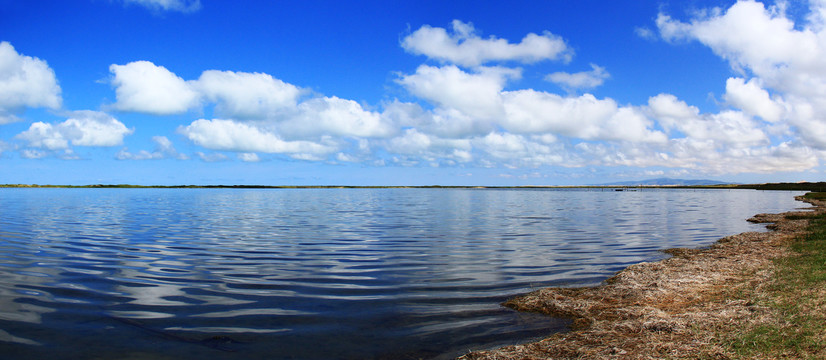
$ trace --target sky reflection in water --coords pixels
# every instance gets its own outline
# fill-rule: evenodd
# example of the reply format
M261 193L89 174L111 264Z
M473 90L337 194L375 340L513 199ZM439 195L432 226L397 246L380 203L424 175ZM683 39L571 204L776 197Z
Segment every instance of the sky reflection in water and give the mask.
M0 189L0 351L12 358L168 357L173 358L378 358L454 356L472 348L506 344L564 329L567 321L503 310L498 304L506 298L541 286L574 286L595 284L629 264L661 257L659 249L708 245L721 236L764 228L744 221L755 213L784 211L803 205L793 201L794 192L649 190L635 192L532 190L414 189L227 190L185 189Z

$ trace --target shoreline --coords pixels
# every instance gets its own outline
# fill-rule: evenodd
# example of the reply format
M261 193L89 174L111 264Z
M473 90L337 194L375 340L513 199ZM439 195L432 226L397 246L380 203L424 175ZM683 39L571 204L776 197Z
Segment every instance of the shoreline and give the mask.
M692 185L524 185L502 186L476 185L236 185L147 185L125 184L90 184L84 185L38 184L0 184L0 188L71 188L94 189L116 189L120 188L133 189L267 189L595 189L623 191L632 191L652 189L699 189L732 190L740 189L747 190L798 191L811 191L822 192L826 191L826 182L811 183L807 182L800 183L778 183L744 184Z
M597 359L690 358L736 358L721 342L717 334L735 333L740 329L766 323L777 317L770 308L731 295L753 292L759 295L760 289L773 275L773 260L790 254L788 244L806 231L809 221L807 215L826 212L826 202L795 196L796 200L808 203L813 207L776 214L758 214L747 221L767 224L767 232L747 232L722 238L709 247L698 249L680 248L665 250L671 257L655 262L645 262L629 266L597 286L580 288L544 288L506 301L503 305L518 311L534 312L573 320L570 331L553 334L536 342L471 352L460 357L467 360L488 359L550 359L586 358Z

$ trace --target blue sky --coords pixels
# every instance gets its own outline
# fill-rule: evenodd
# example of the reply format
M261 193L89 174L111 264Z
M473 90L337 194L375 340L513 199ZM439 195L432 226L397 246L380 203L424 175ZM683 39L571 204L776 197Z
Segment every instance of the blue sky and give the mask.
M117 183L145 184L494 185L579 185L660 177L717 179L730 182L822 181L826 130L826 5L823 1L767 2L741 1L522 1L509 3L480 1L347 1L76 0L72 1L0 1L0 183L74 184Z

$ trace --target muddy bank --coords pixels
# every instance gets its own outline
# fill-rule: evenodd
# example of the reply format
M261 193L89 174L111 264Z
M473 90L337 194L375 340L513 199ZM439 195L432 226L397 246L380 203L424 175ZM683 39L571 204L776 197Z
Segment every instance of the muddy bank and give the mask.
M809 221L805 215L826 211L825 203L797 197L814 205L811 209L780 214L758 214L748 221L768 224L769 232L749 232L722 238L707 249L673 249L665 251L673 256L661 261L632 265L595 288L546 288L509 300L504 305L514 309L573 319L572 331L556 334L537 342L466 354L459 359L611 359L702 358L724 359L736 357L727 346L723 346L724 339L744 328L776 322L778 317L772 310L753 301L736 299L760 297L760 288L772 277L774 259L788 254L787 243L805 231ZM738 296L746 293L751 296Z

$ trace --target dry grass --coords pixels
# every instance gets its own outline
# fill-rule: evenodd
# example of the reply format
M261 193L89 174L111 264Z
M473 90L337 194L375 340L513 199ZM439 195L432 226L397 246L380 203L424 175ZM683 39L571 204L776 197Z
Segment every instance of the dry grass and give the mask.
M518 310L574 319L572 331L556 334L537 342L466 354L459 359L722 359L761 357L738 349L750 346L742 335L743 331L782 326L786 320L775 307L768 306L766 286L770 285L775 271L774 259L790 256L789 242L805 233L812 211L780 214L760 214L749 220L754 222L771 223L768 227L774 231L763 233L749 232L723 238L708 249L673 249L666 251L673 256L662 261L633 265L618 273L600 286L588 288L546 288L509 300L504 305ZM826 210L821 202L809 199L817 213Z

